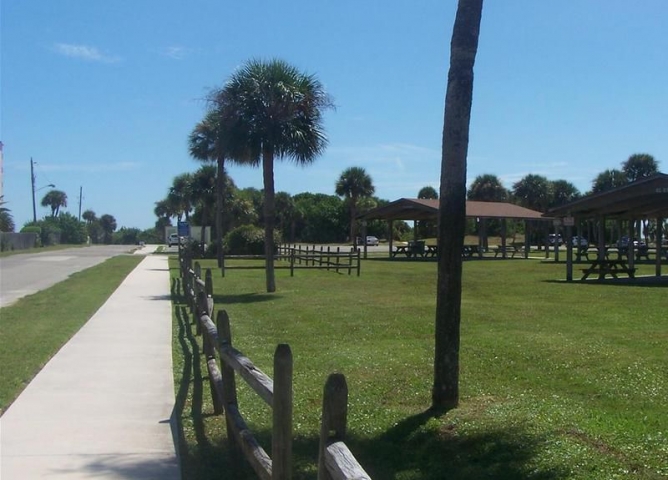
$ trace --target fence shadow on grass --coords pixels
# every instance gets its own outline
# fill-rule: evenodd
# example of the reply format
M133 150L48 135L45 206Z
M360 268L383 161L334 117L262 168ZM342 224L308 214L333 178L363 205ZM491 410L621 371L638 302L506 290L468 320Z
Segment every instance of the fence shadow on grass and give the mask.
M173 418L176 418L176 425L182 474L182 478L207 480L221 478L222 471L227 478L243 480L255 478L251 469L237 458L232 458L224 434L224 419L220 416L221 433L214 438L208 437L205 420L213 415L212 408L204 405L205 389L209 385L205 367L202 366L203 357L188 308L182 295L180 282L176 281L171 284L177 322L177 338L183 357L183 364L181 370L181 380L177 388ZM187 448L186 434L185 429L192 430L196 441L196 448Z

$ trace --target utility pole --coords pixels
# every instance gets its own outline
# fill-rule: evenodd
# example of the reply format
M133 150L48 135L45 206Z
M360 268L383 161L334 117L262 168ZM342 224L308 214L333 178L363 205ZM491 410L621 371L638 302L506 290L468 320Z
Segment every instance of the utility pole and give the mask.
M32 190L32 195L33 217L33 223L37 223L36 212L35 190L35 179L33 161L32 157L31 156L30 161L31 180Z
M79 202L79 206L78 213L79 211L78 220L81 221L81 214L82 196L82 186L80 186Z

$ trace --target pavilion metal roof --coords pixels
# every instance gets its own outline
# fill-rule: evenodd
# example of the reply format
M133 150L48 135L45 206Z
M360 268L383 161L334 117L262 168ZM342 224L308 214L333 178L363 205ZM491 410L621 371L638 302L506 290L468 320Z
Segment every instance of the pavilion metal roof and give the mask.
M437 217L439 206L439 200L401 198L384 206L378 207L358 216L361 219L408 220L432 220ZM466 216L474 218L499 218L514 219L547 220L542 213L509 203L499 202L466 201Z
M544 215L552 217L566 217L571 216L581 218L586 218L603 216L614 218L635 219L658 218L668 218L668 175L659 173L650 177L646 177L630 184L603 192L586 196L565 205L551 209Z

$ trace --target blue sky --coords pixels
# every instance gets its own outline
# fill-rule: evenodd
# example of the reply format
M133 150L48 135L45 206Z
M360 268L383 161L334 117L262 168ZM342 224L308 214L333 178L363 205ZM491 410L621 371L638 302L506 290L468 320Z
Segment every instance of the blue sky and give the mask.
M455 0L313 1L292 0L288 2L205 0L109 0L101 3L88 0L3 0L1 5L0 138L4 144L4 195L18 228L32 218L30 158L34 158L37 190L51 182L68 194L68 212L78 215L79 189L83 188L82 209L115 215L119 226L149 228L155 223L154 203L165 197L174 176L200 166L187 153L187 135L205 113L204 97L211 88L220 87L232 72L250 58L282 58L303 70L317 75L334 99L337 108L325 115L330 147L307 169L281 162L275 169L276 189L294 194L306 191L333 194L337 177L348 166L363 166L374 180L377 196L389 200L415 196L423 185L438 187L444 100ZM571 181L584 193L599 172L617 167L633 153L651 153L668 172L668 38L665 31L668 3L664 0L604 0L486 0L476 65L468 169L469 183L479 174L497 174L507 188L528 173ZM261 170L236 167L228 171L238 187L262 187ZM50 213L38 204L38 217ZM37 191L37 204L48 189Z

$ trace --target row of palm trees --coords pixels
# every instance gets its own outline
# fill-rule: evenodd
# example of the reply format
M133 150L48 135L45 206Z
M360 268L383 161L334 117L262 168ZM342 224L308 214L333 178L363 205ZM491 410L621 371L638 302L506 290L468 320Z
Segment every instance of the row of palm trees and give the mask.
M209 108L204 117L195 127L189 137L189 150L193 158L205 162L215 162L217 170L216 197L216 239L219 262L222 262L222 216L225 196L224 171L226 162L253 167L262 166L264 192L264 220L266 288L268 292L276 291L273 260L274 244L273 237L275 210L274 160L289 160L304 166L313 162L325 149L327 141L323 126L323 116L325 111L333 106L332 101L319 80L314 76L300 71L283 60L274 59L269 61L251 60L231 75L230 79L221 87L209 93Z

